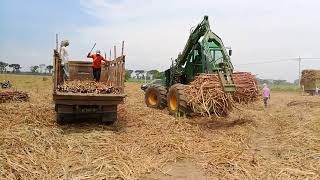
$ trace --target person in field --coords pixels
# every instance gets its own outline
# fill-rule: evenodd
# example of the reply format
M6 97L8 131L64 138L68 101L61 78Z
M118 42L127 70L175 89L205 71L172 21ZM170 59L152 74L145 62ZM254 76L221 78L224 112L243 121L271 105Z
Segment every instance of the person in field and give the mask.
M103 61L106 62L108 61L102 56L101 57L101 53L99 49L98 51L97 49L96 54L92 54L88 53L87 58L91 58L93 59L92 66L94 80L98 82L100 81L101 69L101 65Z
M67 47L69 46L69 41L67 40L63 40L65 41L61 41L61 46L60 51L61 61L62 59L61 63L63 71L63 79L66 80L69 78L69 67L68 63L69 59L69 55Z
M265 82L263 85L262 93L265 109L268 105L268 101L270 98L270 90Z

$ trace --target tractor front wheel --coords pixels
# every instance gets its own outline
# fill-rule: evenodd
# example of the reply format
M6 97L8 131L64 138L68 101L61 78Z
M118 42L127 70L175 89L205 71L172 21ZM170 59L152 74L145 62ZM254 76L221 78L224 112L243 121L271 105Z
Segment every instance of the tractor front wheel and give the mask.
M189 110L187 103L187 100L184 91L185 85L181 84L176 84L172 86L171 86L167 95L167 104L169 112L169 114L174 115L179 117L184 116L188 114Z
M164 86L155 84L156 85L152 85L148 88L147 89L145 93L145 102L148 107L158 109L163 109L165 108L167 103L166 96L167 91L165 87Z

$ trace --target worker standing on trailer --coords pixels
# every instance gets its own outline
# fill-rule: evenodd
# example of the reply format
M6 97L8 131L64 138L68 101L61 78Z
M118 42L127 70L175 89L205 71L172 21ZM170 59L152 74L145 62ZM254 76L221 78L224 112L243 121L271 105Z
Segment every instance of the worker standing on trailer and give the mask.
M92 58L93 60L92 67L94 80L98 82L100 81L101 69L101 67L102 61L107 62L107 59L106 61L102 55L101 57L101 53L99 49L98 51L97 49L96 54L94 54L88 53L87 58Z
M69 45L69 41L67 40L63 40L65 41L61 41L61 46L60 51L61 59L62 59L61 63L63 71L63 79L66 80L69 78L69 67L68 63L69 59L69 54L67 48Z
M267 85L268 84L264 83L263 86L262 92L264 104L265 108L266 108L268 104L268 100L270 99L270 90Z

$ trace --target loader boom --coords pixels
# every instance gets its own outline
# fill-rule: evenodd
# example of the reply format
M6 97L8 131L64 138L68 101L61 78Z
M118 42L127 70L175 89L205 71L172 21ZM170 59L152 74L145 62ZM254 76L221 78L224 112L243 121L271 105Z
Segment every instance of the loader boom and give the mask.
M193 29L186 44L183 51L178 59L177 64L178 66L182 66L186 61L187 60L190 53L194 45L198 43L199 39L207 32L210 31L210 26L208 20L208 16L205 16L204 20L199 24L198 24L194 30Z
M195 76L202 73L211 74L218 74L220 79L221 84L226 92L235 92L235 87L231 75L233 71L233 67L228 54L220 38L216 34L211 31L209 23L208 16L204 16L204 19L192 30L190 34L187 42L182 52L178 56L172 64L170 68L165 72L166 78L166 86L169 87L177 83L186 84L194 80Z

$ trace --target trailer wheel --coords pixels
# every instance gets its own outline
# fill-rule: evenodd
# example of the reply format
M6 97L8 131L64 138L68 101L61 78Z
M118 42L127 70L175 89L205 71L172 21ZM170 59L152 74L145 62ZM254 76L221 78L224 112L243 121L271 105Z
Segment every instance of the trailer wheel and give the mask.
M161 85L155 84L153 85L152 85L148 88L147 89L145 93L145 102L148 107L158 109L163 109L165 108L167 104L167 100L166 97L167 91L165 87Z
M66 124L65 123L65 116L64 115L60 113L56 113L56 120L57 124L62 125Z
M169 114L174 115L178 117L185 116L190 112L187 104L187 100L184 91L185 85L181 84L176 84L172 86L171 86L168 93L167 98L167 104L169 112Z
M104 113L101 117L102 124L103 123L107 125L110 125L116 122L117 118L117 112L110 112L108 113Z

